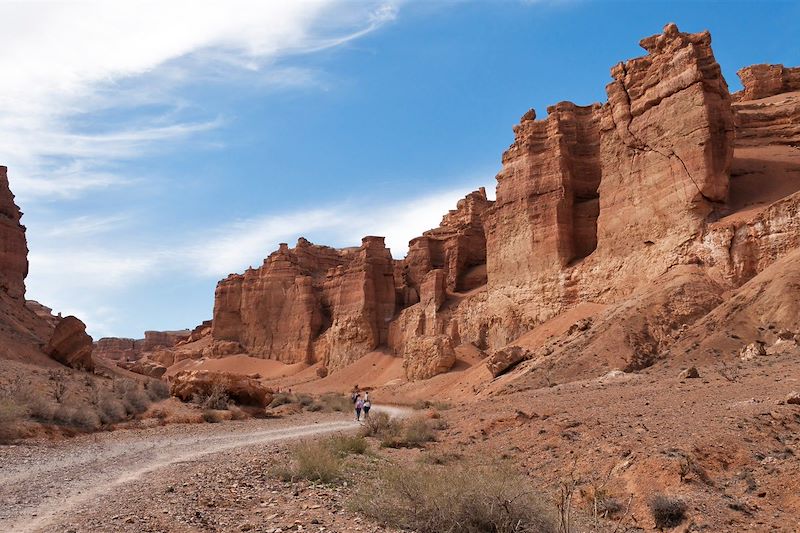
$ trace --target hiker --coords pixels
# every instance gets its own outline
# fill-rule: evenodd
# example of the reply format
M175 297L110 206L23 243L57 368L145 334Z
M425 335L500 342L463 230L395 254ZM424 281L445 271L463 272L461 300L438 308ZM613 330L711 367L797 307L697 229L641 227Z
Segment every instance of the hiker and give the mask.
M355 403L356 421L360 421L361 416L361 412L364 406L364 402L359 394Z
M369 415L369 413L371 406L371 401L370 401L368 392L366 392L364 398L363 405L364 419L367 420Z
M359 392L356 390L354 390L351 394L351 400L354 406L359 397Z

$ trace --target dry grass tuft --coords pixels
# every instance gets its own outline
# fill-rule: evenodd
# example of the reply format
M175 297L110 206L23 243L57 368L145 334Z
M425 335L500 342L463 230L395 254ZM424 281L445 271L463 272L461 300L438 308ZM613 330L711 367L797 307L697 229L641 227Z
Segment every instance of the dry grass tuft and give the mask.
M549 533L557 531L553 513L534 492L526 478L502 464L485 466L461 465L444 468L435 466L391 467L379 471L371 484L360 487L350 504L354 509L386 526L412 530L422 533L481 533L485 532L506 533Z

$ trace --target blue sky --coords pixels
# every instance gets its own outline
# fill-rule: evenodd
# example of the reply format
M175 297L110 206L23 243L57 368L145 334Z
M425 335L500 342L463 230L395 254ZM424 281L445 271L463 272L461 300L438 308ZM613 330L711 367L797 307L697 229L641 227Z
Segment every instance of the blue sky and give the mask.
M800 65L798 2L593 2L589 1L407 2L119 2L3 2L4 44L0 49L0 164L8 165L11 184L23 212L31 251L28 297L84 319L92 336L141 336L143 330L188 328L212 316L214 284L225 275L258 265L281 242L294 243L301 234L314 242L340 246L358 245L363 234L385 235L395 257L402 257L408 240L436 224L459 197L482 185L492 190L501 155L513 138L512 127L531 106L544 118L546 107L564 99L583 104L604 100L611 67L621 60L644 55L637 42L674 20L683 31L712 30L714 52L733 91L739 88L736 69L758 62Z

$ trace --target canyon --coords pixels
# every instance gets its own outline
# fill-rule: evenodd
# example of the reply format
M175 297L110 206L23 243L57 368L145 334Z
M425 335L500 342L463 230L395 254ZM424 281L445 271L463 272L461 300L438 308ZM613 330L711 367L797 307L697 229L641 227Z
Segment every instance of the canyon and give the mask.
M229 276L217 284L212 320L199 327L192 338L132 352L146 356L138 368L167 367L180 360L241 356L314 366L319 376L331 375L375 351L402 358L405 380L427 379L450 370L463 352L476 353L498 372L494 361L505 359L503 371L525 360L536 360L542 368L564 380L597 375L615 368L638 371L667 356L678 333L718 306L725 298L799 246L800 162L800 91L797 68L759 64L739 70L744 89L732 96L712 51L710 33L682 33L671 23L660 34L641 40L644 56L619 63L611 69L612 80L606 87L608 102L582 106L563 101L550 107L542 120L530 109L514 128L514 142L503 155L494 201L481 188L466 195L442 220L440 225L411 240L406 258L394 260L382 237L366 236L359 247L338 249L315 244L301 237L293 248L284 243L257 268ZM625 323L612 355L590 343L568 356L543 342L526 343L525 336L548 321L588 305L595 306L595 322ZM657 308L656 316L640 321L641 308ZM100 340L98 348L123 341ZM509 348L516 354L513 364L508 361Z

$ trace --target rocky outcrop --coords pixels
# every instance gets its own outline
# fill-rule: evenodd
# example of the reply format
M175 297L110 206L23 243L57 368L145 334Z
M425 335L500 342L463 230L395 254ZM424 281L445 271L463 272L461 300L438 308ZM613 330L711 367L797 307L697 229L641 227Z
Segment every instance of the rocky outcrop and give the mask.
M626 263L644 247L656 246L665 252L679 248L681 242L698 234L711 214L727 200L730 168L733 152L734 126L728 87L712 54L710 33L682 34L673 23L666 26L663 33L640 41L640 45L648 51L647 56L621 63L612 69L613 82L607 86L609 101L603 108L601 130L602 181L599 188L600 210L598 221L598 252L605 257L626 258Z
M22 214L14 201L14 196L9 187L6 166L0 166L0 290L4 291L13 299L24 300L25 288L24 280L28 273L27 244L25 233L25 228L20 222Z
M486 359L486 367L491 373L493 377L497 377L522 361L532 356L528 351L521 347L517 346L510 346L494 352Z
M123 360L118 362L118 366L139 374L141 374L155 379L159 379L167 372L167 366L156 360L152 360L149 356L145 356L133 361L127 361Z
M94 352L97 357L101 357L113 361L132 361L138 359L141 353L135 339L128 338L105 337L96 341L94 345Z
M450 370L455 363L456 355L451 338L446 335L435 335L437 336L414 337L409 340L405 347L403 364L407 379L412 380L427 379Z
M214 340L237 341L251 355L279 360L287 363L324 361L330 369L340 368L385 342L388 334L388 324L395 312L395 289L393 275L393 261L382 237L364 237L361 247L338 250L328 247L314 245L301 237L294 250L282 243L279 250L269 256L261 268L248 270L244 275L231 275L217 285L212 333Z
M355 253L349 265L339 267L328 273L323 286L323 303L331 312L331 326L326 332L319 355L328 369L332 371L352 363L361 356L388 342L389 323L395 314L396 296L393 274L394 266L390 252L385 246L383 237L364 237L362 245Z
M143 339L104 337L95 342L94 355L116 361L136 361L146 354L163 349L172 348L187 340L191 334L191 330L176 330L174 331L146 331Z
M94 362L92 358L93 343L91 337L85 332L86 326L81 320L73 316L67 316L60 321L45 349L46 353L54 359L72 368L90 370L94 370Z
M420 284L427 273L436 269L442 269L445 274L447 291L456 292L464 292L485 284L486 242L482 216L493 203L487 199L485 189L480 188L459 201L456 208L444 216L439 227L427 231L421 236L411 240L406 258L396 265L395 280L398 285L398 298L403 307L415 304L419 301Z
M491 354L486 364L495 377L527 358L526 369L548 368L547 379L586 376L616 368L637 371L668 355L680 333L723 301L723 295L752 279L800 245L800 166L794 146L800 141L797 69L756 66L741 71L745 90L734 103L712 51L710 33L682 33L671 23L661 33L640 41L646 55L614 65L606 103L581 106L565 101L550 107L540 121L531 109L514 129L514 142L503 155L494 203L481 188L464 197L437 227L410 241L407 257L393 261L381 238L366 237L359 248L336 249L314 245L301 238L294 249L284 244L259 267L218 283L211 337L201 353L212 355L220 343L236 343L247 354L292 362L318 363L331 374L381 345L403 357L408 379L423 379L447 370L455 362L454 348L465 342ZM582 303L608 309L597 325L580 324L566 333L564 344L527 349L514 343L521 335Z
M255 377L225 372L215 372L202 370L180 371L171 378L171 394L185 401L190 401L196 396L208 396L217 391L224 393L233 401L240 405L259 407L266 407L273 399L272 390L264 386Z
M598 188L601 175L599 152L599 106L580 107L568 102L563 102L548 109L548 118L537 121L535 112L531 110L523 116L519 125L514 128L515 141L503 155L503 169L497 176L497 202L484 214L487 242L487 272L490 288L529 281L545 273L561 269L572 261L589 255L597 245Z
M757 64L740 69L737 73L742 82L743 90L735 94L734 98L739 101L760 99L787 92L800 91L800 67L788 68L780 64Z

